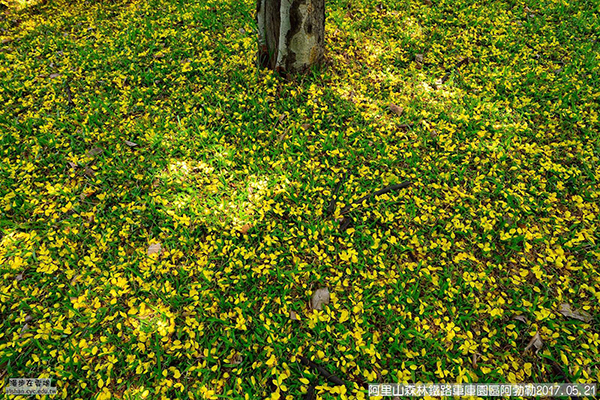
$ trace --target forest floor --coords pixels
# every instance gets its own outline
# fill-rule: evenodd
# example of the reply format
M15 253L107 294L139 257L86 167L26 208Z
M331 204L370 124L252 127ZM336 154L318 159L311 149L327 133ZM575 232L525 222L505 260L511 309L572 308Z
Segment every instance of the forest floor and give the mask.
M600 186L600 35L598 1L526 0L327 1L327 64L303 76L284 78L256 69L255 3L249 0L49 2L0 14L0 391L14 377L50 377L62 399L301 398L312 386L321 399L368 398L368 382L600 382ZM411 186L369 199L341 215L345 206L370 193L404 181ZM318 288L328 288L331 301L320 311L311 309L311 297ZM337 386L299 358L309 358L345 382Z

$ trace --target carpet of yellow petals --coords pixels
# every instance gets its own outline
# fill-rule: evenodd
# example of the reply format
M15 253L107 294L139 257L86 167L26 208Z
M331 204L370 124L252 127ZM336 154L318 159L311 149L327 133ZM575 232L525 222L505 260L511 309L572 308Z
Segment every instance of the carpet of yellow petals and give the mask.
M314 384L319 398L367 398L367 382L599 382L600 260L599 11L596 1L535 0L380 0L327 0L327 63L307 75L285 79L255 68L254 4L251 0L48 1L20 10L4 10L0 19L0 390L10 377L51 377L61 399L299 398ZM410 188L379 196L353 209L349 228L339 229L341 208L373 191L410 180ZM298 362L301 354L345 381L344 387L328 383L317 371ZM310 296L321 287L329 288L332 300L322 311L310 310ZM334 216L325 212L341 179Z

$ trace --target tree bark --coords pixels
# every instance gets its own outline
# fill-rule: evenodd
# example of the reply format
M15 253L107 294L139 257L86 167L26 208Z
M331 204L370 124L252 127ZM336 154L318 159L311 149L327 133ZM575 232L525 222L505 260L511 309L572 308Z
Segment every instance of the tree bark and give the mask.
M321 63L324 55L324 39L325 17L324 0L257 0L257 9L256 16L259 35L258 40L259 44L258 63L260 67L272 69L281 72L304 72L313 65Z

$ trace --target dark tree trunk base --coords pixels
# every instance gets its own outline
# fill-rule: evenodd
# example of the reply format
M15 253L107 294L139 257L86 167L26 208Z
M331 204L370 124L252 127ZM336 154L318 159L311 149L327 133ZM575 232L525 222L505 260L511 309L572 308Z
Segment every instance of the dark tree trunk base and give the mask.
M324 56L324 33L325 23L324 0L257 0L257 20L259 31L258 65L262 68L267 68L285 73L306 71L309 67L322 63Z

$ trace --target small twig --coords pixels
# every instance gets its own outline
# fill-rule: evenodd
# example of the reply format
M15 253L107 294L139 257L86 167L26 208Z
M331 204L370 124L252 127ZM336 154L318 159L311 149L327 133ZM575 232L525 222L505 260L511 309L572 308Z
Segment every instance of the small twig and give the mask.
M299 356L300 361L305 365L315 369L325 378L332 383L336 385L344 385L344 382L338 377L332 374L321 366L303 356Z
M72 99L72 93L70 87L68 79L65 83L65 89L68 100L68 106L72 109L75 105Z
M344 180L345 180L346 174L344 174L341 178L339 182L337 184L332 195L332 197L326 212L327 215L332 215L335 210L336 202L336 198L338 194Z
M408 255L412 262L416 263L417 261L418 263L418 259L415 256L412 251L408 250Z
M304 400L315 400L316 398L315 391L316 385L315 383L311 383L307 390L307 392L304 397Z
M353 221L353 219L351 217L347 216L348 217L344 217L340 226L339 229L342 232L348 229L352 223Z

